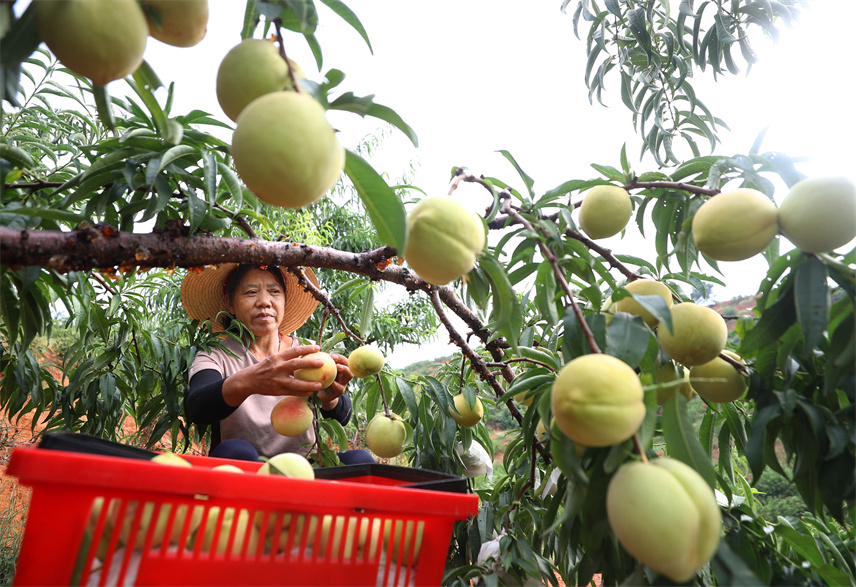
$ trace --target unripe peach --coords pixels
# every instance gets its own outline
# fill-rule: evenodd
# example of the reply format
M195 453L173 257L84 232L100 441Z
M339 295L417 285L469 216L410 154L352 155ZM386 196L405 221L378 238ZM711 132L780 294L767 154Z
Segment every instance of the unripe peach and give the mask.
M191 47L197 45L206 35L209 12L208 7L208 0L145 0L144 4L159 11L159 25L151 14L147 13L147 18L150 36L166 44L179 47Z
M619 233L625 228L632 214L632 203L627 191L621 187L610 185L594 186L586 195L580 207L579 222L581 228L591 239L598 239L607 238Z
M645 279L638 279L625 285L624 288L629 294L646 295L658 295L662 297L668 306L672 306L672 296L671 292L667 286L661 282ZM659 322L657 318L632 297L626 297L615 303L613 310L617 312L624 312L633 315L641 316L645 322L649 327L654 328Z
M385 359L378 349L368 346L362 346L353 351L348 358L348 365L350 370L355 377L362 378L370 377L380 372L385 364Z
M37 0L34 4L35 25L40 37L65 67L82 76L89 78L94 84L103 86L111 81L122 78L134 72L142 62L149 31L144 13L136 0Z
M246 551L250 556L256 552L259 536L259 530L251 521L249 512L245 509L239 510L236 517L235 508L230 507L226 509L220 518L220 506L213 506L208 512L206 519L203 533L197 535L197 540L201 542L200 552L209 552L213 551L219 554L226 554L233 526L235 526L231 552L231 556L239 556L244 550L246 541ZM220 529L216 547L213 543L218 521L220 521Z
M303 358L308 359L321 359L323 363L322 367L312 368L298 369L294 371L294 377L303 381L318 382L322 383L322 389L328 388L335 380L338 374L337 364L328 353L319 352L305 355Z
M795 184L783 201L778 213L779 227L783 235L802 251L814 253L828 252L848 243L856 237L856 188L851 180L843 177L823 177L804 179Z
M635 434L644 419L646 411L643 401L643 388L634 370L621 360L606 354L590 354L575 358L563 367L554 383L551 395L552 409L556 424L563 433L577 443L593 447L609 446L626 440Z
M676 459L660 458L646 463L637 462L621 466L611 480L607 490L606 505L609 522L621 545L635 558L678 583L688 582L716 551L720 539L721 515L713 491L694 469Z
M449 411L452 417L460 426L467 427L473 427L484 417L484 408L482 403L479 398L476 398L474 408L470 407L462 393L454 397L454 404L458 414L450 408Z
M657 382L661 384L682 380L682 383L676 387L657 388L657 401L658 405L663 406L677 393L681 393L688 401L692 399L696 393L689 380L689 372L685 367L677 366L673 362L668 362L657 369Z
M435 285L444 285L468 273L472 268L485 243L485 233L483 221L473 212L448 196L436 196L424 199L411 210L407 217L408 235L404 255L405 260L421 279Z
M408 427L399 415L392 413L388 416L382 412L373 417L366 428L366 442L372 452L382 458L392 458L402 453L409 438Z
M745 377L736 367L720 357L717 357L706 363L692 367L690 371L690 376L693 380L693 385L699 395L709 402L718 403L733 402L744 394L748 386ZM743 364L741 357L732 351L724 350L725 354Z
M287 208L297 208L311 204L321 198L336 182L343 169L345 157L344 150L325 116L325 109L307 94L283 91L263 95L246 106L240 114L232 139L231 151L238 173L249 189L261 199L271 205Z
M308 460L302 455L295 453L282 453L274 456L267 460L259 469L257 474L266 475L281 475L293 478L310 480L315 478L314 470Z
M685 366L691 367L713 360L723 349L727 339L727 327L723 318L712 309L689 302L678 304L671 308L673 333L669 332L665 325L661 324L658 328L658 340L663 351L672 359Z
M262 39L245 39L226 54L219 66L216 81L216 91L219 104L229 118L235 121L246 106L256 99L269 93L293 89L287 63L282 57L274 44ZM306 75L297 63L289 59L295 78L302 78Z
M313 412L309 405L307 398L295 396L283 396L275 405L271 412L271 422L275 431L282 435L290 437L297 437L306 433L312 425L313 421Z
M707 200L696 212L692 224L692 232L698 250L711 258L722 261L737 261L749 258L765 250L776 236L778 232L778 212L772 201L760 191L748 188L743 188L728 192L724 192Z
M166 502L159 508L157 519L154 519L155 502L145 502L140 516L140 520L136 537L133 541L134 547L142 548L148 529L153 525L151 544L153 548L161 545L165 540L172 545L179 542L184 525L188 523L188 535L192 534L200 524L202 518L203 510L201 506L191 508L185 504L174 505ZM164 465L191 468L192 464L187 460L174 453L166 452L155 455L150 461ZM131 532L136 505L135 501L128 509L125 520L120 532L120 541L129 545L132 541ZM175 512L171 533L166 536L166 530L173 507ZM188 522L188 512L191 516Z

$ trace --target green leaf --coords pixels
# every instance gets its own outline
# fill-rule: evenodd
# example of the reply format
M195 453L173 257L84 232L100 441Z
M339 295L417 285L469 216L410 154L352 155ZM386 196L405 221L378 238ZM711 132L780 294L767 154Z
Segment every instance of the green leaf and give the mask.
M365 41L371 53L374 53L366 31L357 16L343 3L339 0L321 0L321 2L327 6L356 30Z
M766 429L771 423L775 423L782 416L781 407L777 404L772 404L764 407L757 411L752 421L749 437L746 443L745 452L746 458L752 472L753 480L756 484L760 479L765 467L765 462L764 458L765 450L765 443L767 439Z
M534 199L535 195L533 190L534 180L524 172L509 151L505 150L498 150L498 152L504 156L514 167L523 181L527 188L530 198Z
M95 101L97 114L103 125L111 132L116 132L116 126L112 108L112 104L106 86L93 85L93 94Z
M796 268L793 286L794 304L797 321L802 329L805 339L803 354L807 357L811 355L822 339L828 323L830 297L828 283L828 274L825 264L817 258L813 256L807 258Z
M8 31L3 31L0 40L0 64L7 66L15 65L23 61L37 49L41 40L35 25L35 4L31 2L20 16L12 25Z
M162 155L160 163L157 168L158 173L167 167L171 163L176 160L189 155L193 155L198 159L201 155L200 149L187 145L177 145L166 150Z
M16 146L6 143L0 143L0 158L4 159L19 169L31 169L35 164L35 162L30 154L26 151Z
M611 185L609 181L602 179L597 179L593 180L569 180L554 188L545 193L542 199L552 200L574 191L583 190L599 185Z
M796 313L794 305L794 294L793 287L786 287L785 292L780 292L780 296L770 307L765 309L755 327L748 332L741 344L739 353L741 356L748 355L768 345L775 345L779 339L796 322Z
M543 319L547 320L547 325L551 327L557 324L559 319L556 304L556 297L557 285L555 275L553 271L552 266L549 262L543 261L539 266L535 284L536 292L535 301Z
M317 68L321 70L323 63L323 59L321 47L316 37L312 34L304 34L305 41L306 40L315 59Z
M630 173L630 168L627 157L626 152L626 143L624 143L621 149L620 158L622 169L626 175Z
M331 419L320 419L320 427L331 437L338 446L338 450L343 452L349 449L349 443L347 435L341 423L334 419L330 418Z
M649 338L653 335L641 317L620 313L616 313L607 328L607 348L603 351L623 361L635 369L647 352Z
M140 67L133 74L133 79L125 78L128 84L141 99L150 112L152 121L155 128L161 136L166 136L168 131L167 124L167 117L158 103L153 93L154 88L149 85L150 83L159 83L159 79L155 82L148 74L151 70Z
M328 109L346 111L355 113L363 117L367 116L371 116L385 121L397 128L409 138L415 147L418 147L418 138L414 130L393 110L388 107L373 102L373 95L361 97L357 97L351 92L347 92L336 99L328 105Z
M17 214L65 222L76 226L87 218L79 214L66 210L50 208L16 208L13 213Z
M670 456L679 460L695 469L712 488L716 486L716 473L709 456L702 446L687 414L687 399L680 393L675 393L663 408L663 412L661 422L667 450Z
M368 287L366 293L360 318L360 330L361 338L366 339L371 331L375 303L374 288L372 287Z
M493 306L493 318L496 329L504 337L511 346L513 351L517 353L518 338L522 329L523 320L521 303L514 290L503 266L493 257L489 255L485 255L480 258L479 264L485 271L490 280L492 286Z
M369 214L380 239L383 243L396 249L399 254L403 254L406 243L406 213L403 205L396 194L385 181L367 162L354 152L346 150L345 172L351 180Z
M591 166L593 168L610 180L619 182L623 184L623 174L618 170L614 168L614 167L596 164L592 163Z
M466 282L467 293L479 308L485 309L490 295L490 283L483 271L477 263L467 275Z

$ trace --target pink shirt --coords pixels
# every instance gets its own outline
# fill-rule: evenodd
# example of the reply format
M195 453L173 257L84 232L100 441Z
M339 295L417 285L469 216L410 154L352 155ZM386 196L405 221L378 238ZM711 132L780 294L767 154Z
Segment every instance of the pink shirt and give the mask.
M252 444L260 455L270 457L280 453L291 452L307 456L315 444L315 432L313 427L300 437L287 437L279 434L273 429L270 419L271 410L282 396L251 395L229 416L219 422L220 428L221 442L231 438L242 439ZM231 338L226 338L223 343L225 349L215 348L208 352L198 352L189 370L189 379L202 370L214 369L226 378L259 361L243 344ZM297 339L292 336L292 346L299 346Z

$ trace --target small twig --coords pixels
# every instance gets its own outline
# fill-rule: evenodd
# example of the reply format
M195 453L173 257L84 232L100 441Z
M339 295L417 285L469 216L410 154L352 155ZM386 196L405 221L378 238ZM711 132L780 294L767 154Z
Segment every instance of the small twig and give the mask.
M298 83L292 67L292 63L287 57L284 46L284 41L281 30L282 22L277 17L274 22L277 40L279 45L279 53L283 60L285 60L287 67L288 75L295 92L298 93L303 93L302 89Z
M326 323L328 317L330 313L329 310L325 307L322 317L317 340L317 345L320 346L323 339L323 333Z
M502 361L494 362L487 362L486 365L490 367L503 367L511 363L518 362L527 362L535 364L543 367L553 372L557 371L551 366L541 361L524 357L517 357Z
M720 190L705 188L681 182L663 182L659 181L651 182L640 182L635 179L622 187L626 190L637 189L673 189L698 194L710 196L714 196L720 193Z
M598 244L591 239L572 229L568 228L565 232L565 235L581 242L588 248L601 256L609 263L610 267L616 269L631 281L643 277L628 268L619 260L615 257L611 250L604 247Z
M730 356L723 351L719 354L719 358L730 364L742 374L747 376L749 373L747 366L739 361Z
M575 296L568 283L556 257L552 250L547 246L543 240L538 239L538 244L542 254L551 266L558 282L568 299L579 324L583 331L589 346L593 353L599 353L601 352L592 332L584 318L578 304L576 302ZM502 207L502 211L507 214L534 234L540 234L533 225L527 220L506 200Z
M119 294L104 278L100 273L94 272L91 274L96 281L97 281L111 294L115 296Z
M513 397L505 392L495 377L490 371L486 363L470 346L448 319L441 303L439 290L448 289L430 286L429 296L436 313L447 330L453 343L460 348L463 354L468 360L479 377L490 386L496 396L504 401L512 416L522 425L523 417L513 401ZM542 444L536 440L534 444L546 462L551 463L551 455ZM507 366L505 369L510 370Z
M62 186L66 182L57 182L38 180L39 181L28 183L4 183L4 189L24 189L37 190L47 188L54 188Z
M455 176L451 182L448 194L449 196L453 193L461 182L477 183L481 185L490 192L492 196L495 196L494 188L482 178L480 178L468 173L462 168L458 168L455 173Z
M310 281L306 277L300 267L289 266L288 270L298 278L299 284L312 294L325 308L326 311L336 317L337 321L344 332L349 336L357 341L362 345L365 344L363 340L349 329L338 309L327 296Z
M385 395L385 390L382 379L379 372L375 376L377 380L381 393L381 397L384 408L384 412L388 418L392 414L387 402Z
M648 463L647 457L638 439L638 435L634 434L632 437L634 444L635 452L640 455L642 462L646 464Z

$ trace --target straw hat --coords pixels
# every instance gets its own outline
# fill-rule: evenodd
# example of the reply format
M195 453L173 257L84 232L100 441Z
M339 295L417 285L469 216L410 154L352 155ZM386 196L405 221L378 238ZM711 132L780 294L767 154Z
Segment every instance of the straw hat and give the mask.
M184 308L189 317L201 321L210 320L216 332L224 329L217 316L222 312L228 313L225 281L228 275L239 265L235 263L208 266L201 271L189 270L181 285L181 297ZM312 294L301 287L296 276L284 267L279 267L286 287L285 296L285 314L279 328L280 333L291 334L306 322L319 304ZM318 286L317 278L310 268L302 268L304 275L314 284Z

